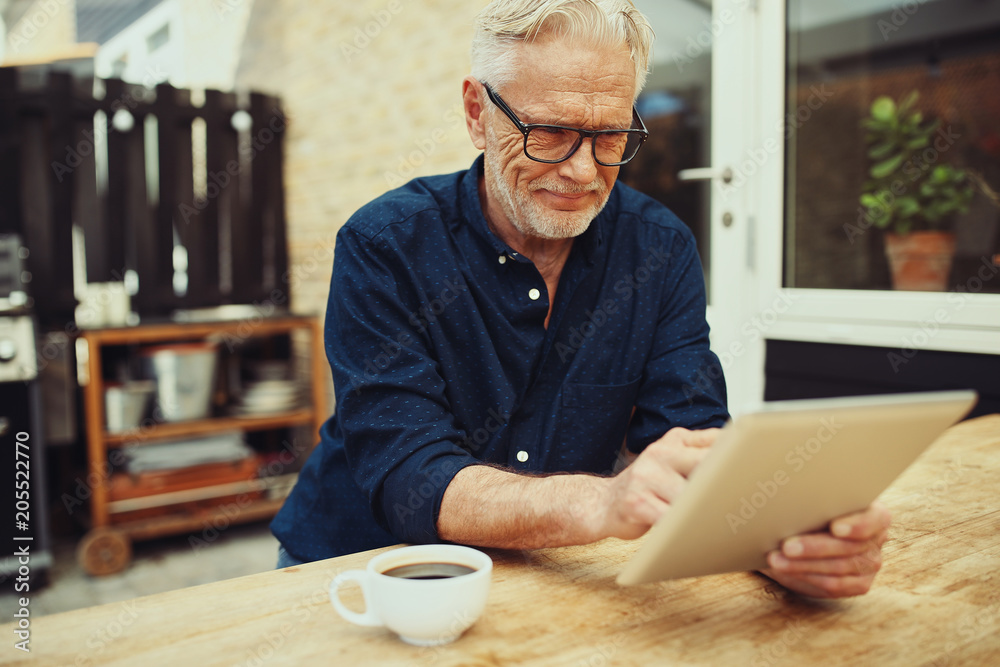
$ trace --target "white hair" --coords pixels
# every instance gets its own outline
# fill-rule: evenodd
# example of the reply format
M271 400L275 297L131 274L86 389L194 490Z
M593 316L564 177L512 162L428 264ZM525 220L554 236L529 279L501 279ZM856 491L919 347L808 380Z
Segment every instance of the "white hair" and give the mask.
M541 36L554 36L574 42L586 42L599 47L628 47L635 67L635 97L642 90L647 77L653 33L649 22L634 6L630 0L493 0L477 17L471 51L472 75L481 81L485 81L499 89L514 79L519 53L517 46Z

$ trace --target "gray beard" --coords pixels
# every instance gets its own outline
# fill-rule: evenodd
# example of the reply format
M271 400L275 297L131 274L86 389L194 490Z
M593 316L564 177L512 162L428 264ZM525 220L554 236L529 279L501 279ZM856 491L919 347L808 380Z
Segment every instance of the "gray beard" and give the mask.
M498 196L500 207L512 225L523 235L547 239L564 239L578 236L585 232L593 220L603 209L607 202L607 187L604 181L598 178L587 187L570 188L551 183L546 184L540 179L529 183L529 190L546 189L556 192L571 192L594 191L599 195L599 201L584 211L556 211L542 207L533 199L530 193L513 189L503 177L498 157L495 152L487 151L485 155L486 167L487 190L491 190Z

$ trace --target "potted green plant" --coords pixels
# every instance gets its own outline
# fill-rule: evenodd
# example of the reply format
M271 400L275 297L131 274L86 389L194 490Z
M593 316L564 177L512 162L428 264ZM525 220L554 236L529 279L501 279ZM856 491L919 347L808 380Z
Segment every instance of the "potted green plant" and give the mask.
M888 96L880 96L872 103L869 116L861 122L866 131L867 156L870 162L868 174L860 202L871 225L886 231L886 250L895 290L941 291L945 290L953 259L955 244L952 228L955 214L966 212L973 195L973 181L966 170L941 162L942 151L934 147L934 139L940 128L940 120L924 122L923 114L914 108L919 92L913 91L898 103Z

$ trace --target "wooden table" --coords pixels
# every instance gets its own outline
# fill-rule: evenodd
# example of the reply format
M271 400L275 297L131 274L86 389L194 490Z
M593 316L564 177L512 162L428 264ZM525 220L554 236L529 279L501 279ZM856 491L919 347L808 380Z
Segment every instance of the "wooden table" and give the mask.
M646 665L998 665L1000 659L1000 414L961 423L948 431L882 497L895 516L883 570L869 595L837 602L804 599L755 574L739 573L621 588L613 580L638 543L609 540L590 546L518 552L489 551L496 564L493 586L485 614L459 641L443 647L421 648L405 645L385 630L352 626L337 616L328 601L327 587L338 571L362 567L375 551L31 620L31 654L14 650L11 623L1 629L0 663L51 665L338 665L569 665L576 666ZM360 608L360 594L347 595L344 602Z

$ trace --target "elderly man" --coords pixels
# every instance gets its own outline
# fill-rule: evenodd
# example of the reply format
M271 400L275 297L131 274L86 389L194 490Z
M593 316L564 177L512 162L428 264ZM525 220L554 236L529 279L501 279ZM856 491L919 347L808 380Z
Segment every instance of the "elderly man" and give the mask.
M362 208L339 231L326 325L327 351L336 389L337 408L272 529L282 543L282 566L400 542L446 541L503 548L531 548L590 543L607 537L638 538L671 506L727 417L723 382L705 387L704 377L721 377L718 360L710 350L702 272L691 233L667 208L616 181L619 167L636 155L647 133L632 104L645 81L651 38L648 22L627 0L496 0L479 15L472 51L472 74L462 83L467 129L481 156L466 172L415 180ZM867 591L877 570L889 520L884 509L877 506L833 522L830 532L793 537L769 557L768 575L792 589L815 596L855 595Z

